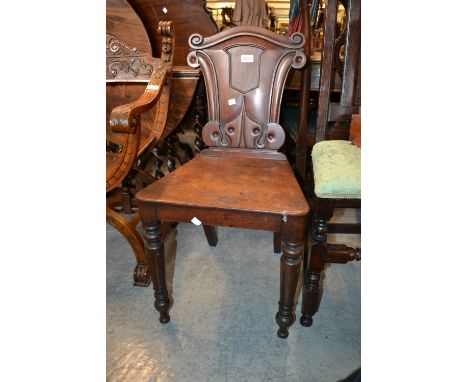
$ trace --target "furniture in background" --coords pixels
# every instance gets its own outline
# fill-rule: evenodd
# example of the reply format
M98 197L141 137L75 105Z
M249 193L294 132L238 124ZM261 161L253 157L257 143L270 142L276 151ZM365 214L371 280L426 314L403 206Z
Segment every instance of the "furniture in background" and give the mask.
M172 20L174 27L174 32L177 37L174 44L172 95L169 107L167 126L169 132L176 127L178 133L182 134L186 127L193 129L196 135L195 142L195 153L199 152L205 147L201 135L201 128L206 121L205 108L206 110L206 98L203 81L200 81L201 74L199 69L188 66L186 59L189 49L187 42L190 35L196 33L206 36L212 35L218 32L218 26L206 8L206 0L193 0L173 1L169 2L165 0L129 0L128 2L141 20L146 29L152 50L156 55L160 54L161 38L154 27L161 21ZM173 142L179 146L180 139Z
M307 62L302 70L292 72L287 80L286 89L283 100L281 121L293 141L289 151L293 153L296 172L307 189L310 169L308 168L310 151L316 141L319 90L323 67L323 55L316 51L311 52L311 29L316 28L319 19L310 20L310 2L306 0L299 0L300 12L300 18L303 22L302 29L308 42L305 46ZM330 102L340 104L338 109L332 105L331 118L328 122L325 131L325 139L344 140L349 139L349 124L351 114L356 113L360 105L360 98L359 57L360 52L355 53L356 26L360 21L360 12L351 14L351 8L356 9L356 5L352 5L350 1L339 0L340 9L346 14L344 28L335 20L336 30L341 31L335 40L330 58L333 61L329 84L330 88ZM359 45L360 33L357 39ZM336 112L340 113L339 117Z
M360 0L349 0L347 7L346 36L335 39L335 30L337 10L337 0L328 0L326 11L319 99L316 136L316 142L312 150L313 183L312 240L309 256L304 261L304 280L301 325L306 326L312 325L312 317L318 311L319 301L320 277L325 263L343 263L360 259L360 249L355 249L344 245L327 243L328 220L332 217L335 206L346 205L350 201L360 206L361 188L360 155L361 149L348 140L325 140L327 123L333 121L349 120L353 114L358 113L360 109L355 105L360 104ZM330 102L330 85L333 68L341 65L343 85L340 102ZM345 233L354 233L356 227L347 225L344 230Z
M303 35L297 34L290 37L283 37L265 29L253 27L236 27L206 38L196 33L190 37L189 43L192 50L188 56L188 63L194 67L201 66L207 89L208 103L208 120L203 129L203 139L209 149L204 150L190 162L139 192L136 196L144 232L145 248L155 292L155 307L160 314L160 323L167 323L170 319L168 312L170 304L166 283L165 258L161 221L176 222L190 222L203 225L209 244L214 247L217 243L217 226L246 228L273 231L276 239L282 238L282 254L280 264L280 291L279 310L275 318L279 326L278 336L285 339L288 335L288 328L295 320L295 310L294 301L302 258L307 218L309 207L306 199L285 156L277 151L284 142L285 135L282 127L278 124L282 91L290 67L301 68L305 61Z
M133 250L137 263L133 276L135 284L147 286L151 280L147 271L148 267L141 236L134 227L140 222L133 200L135 192L158 179L158 165L154 175L145 171L145 166L156 147L167 133L166 126L171 89L173 46L173 28L171 22L160 22L158 30L163 37L163 46L161 58L154 58L110 34L106 35L106 107L107 111L106 138L106 221L113 226L126 238ZM134 215L128 220L118 212Z
M166 114L164 128L157 140L150 132L160 128L156 121L158 107L154 106L141 115L141 145L135 162L124 165L131 168L120 183L116 180L107 194L107 221L120 231L131 245L137 260L137 264L133 276L135 285L148 286L151 280L147 271L148 267L143 247L143 240L135 228L139 221L134 195L143 186L157 180L194 157L194 154L202 150L204 145L201 135L202 124L206 121L206 105L203 82L200 78L201 70L189 67L186 62L188 51L187 39L191 33L198 32L214 35L218 28L205 8L204 0L185 0L181 2L173 2L169 5L165 2L158 0L106 0L106 32L129 47L127 54L135 54L131 60L140 55L147 57L161 57L164 53L163 37L158 31L157 25L161 21L175 20L172 27L178 35L177 40L172 36L172 72L171 89L168 104L163 109ZM149 70L140 70L138 76L133 76L134 72L127 66L129 76L124 83L107 81L107 116L107 132L112 134L108 124L111 110L116 106L128 103L137 99L144 93L150 77ZM120 146L110 139L107 144L108 156L110 151L118 151L112 155L120 156ZM189 129L194 129L195 139L189 133L182 139ZM139 63L134 61L132 69ZM131 216L129 220L124 215ZM169 228L166 223L163 228Z

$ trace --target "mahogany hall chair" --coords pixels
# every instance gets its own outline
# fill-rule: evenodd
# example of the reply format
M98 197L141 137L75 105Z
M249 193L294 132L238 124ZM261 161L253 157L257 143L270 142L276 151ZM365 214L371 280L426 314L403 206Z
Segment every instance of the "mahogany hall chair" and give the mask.
M360 260L360 250L340 244L327 244L328 222L333 215L335 207L345 202L360 206L361 190L361 173L360 168L361 148L347 140L325 140L327 122L351 119L352 114L359 114L360 93L360 0L350 0L347 5L348 25L347 41L343 55L343 89L340 102L330 102L330 85L336 53L335 46L341 42L335 38L335 23L337 11L337 0L328 0L326 14L323 49L316 136L316 142L312 149L313 193L312 239L310 252L304 262L304 275L301 325L311 327L314 314L318 311L320 291L320 277L325 263L344 263L354 260ZM360 132L360 118L354 118L352 123L359 122Z
M235 227L274 231L282 240L282 254L280 264L280 289L279 310L276 316L279 337L284 338L288 337L288 328L295 320L294 298L302 259L307 217L309 209L308 203L285 156L277 151L282 146L285 136L283 129L278 123L281 98L286 77L291 67L301 68L306 60L303 51L304 35L298 34L288 37L280 36L262 28L250 27L236 27L206 38L194 33L189 39L191 50L188 56L188 64L193 67L201 66L206 84L208 103L208 121L202 131L203 140L208 147L190 162L140 191L136 196L144 231L145 249L155 292L155 308L160 312L160 323L167 323L170 319L168 312L170 305L166 283L164 246L161 229L161 221L176 222L191 222L194 218L203 224L210 245L217 245L217 226Z

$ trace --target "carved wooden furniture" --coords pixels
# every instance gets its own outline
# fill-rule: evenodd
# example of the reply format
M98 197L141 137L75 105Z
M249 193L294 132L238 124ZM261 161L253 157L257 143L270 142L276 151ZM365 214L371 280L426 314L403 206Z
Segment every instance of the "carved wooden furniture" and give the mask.
M163 37L162 58L155 58L142 52L136 47L132 47L112 35L106 35L106 80L107 102L106 149L106 185L107 198L106 221L119 230L131 245L137 261L134 273L135 285L149 285L150 277L147 271L148 266L143 246L143 240L135 228L140 219L137 211L130 221L126 219L114 210L117 203L125 213L135 212L131 202L131 180L135 185L137 190L154 181L155 177L145 172L140 166L142 159L167 132L166 125L171 89L173 46L173 28L171 22L161 22L158 29Z
M322 57L322 75L320 83L319 105L316 136L317 142L312 149L312 158L314 185L312 236L311 249L308 258L304 262L304 281L301 325L306 326L312 325L312 317L318 311L320 275L326 262L345 263L352 260L360 260L360 249L354 249L343 245L327 243L327 222L333 214L334 207L343 201L353 201L360 204L361 187L360 180L360 148L346 140L325 140L325 133L328 122L349 118L356 110L356 98L360 96L358 84L359 80L360 30L360 0L350 0L348 4L348 35L344 53L343 90L340 103L330 102L330 84L335 52L334 47L339 41L335 40L335 29L337 6L337 0L328 0L326 15L324 37L324 48Z
M161 38L156 32L153 26L162 21L172 20L174 27L174 32L177 37L174 48L173 87L173 99L169 108L168 128L170 129L186 122L188 112L199 85L200 69L188 67L186 59L189 48L187 43L189 36L193 33L209 36L218 32L218 27L208 11L204 0L184 0L168 2L164 0L128 0L131 5L141 19L146 28L153 51L158 53L161 45ZM197 114L200 120L200 114L195 113L194 119Z
M209 149L203 151L190 162L139 192L136 197L144 230L145 248L155 292L155 307L160 313L160 323L169 322L169 299L166 283L164 246L161 229L161 221L180 222L202 221L209 244L213 246L217 243L217 226L237 227L274 231L276 239L282 238L282 253L280 271L280 292L279 311L276 318L279 327L278 336L285 339L288 335L288 327L295 321L294 300L302 257L306 220L309 209L307 202L284 155L278 152L284 141L284 131L278 123L280 102L285 79L290 67L300 68L306 59L302 51L304 43L303 35L296 34L289 38L277 35L265 29L250 27L237 27L206 38L196 34L190 37L189 43L192 50L188 57L189 64L194 67L201 66L206 83L208 99L208 122L203 129L203 139Z

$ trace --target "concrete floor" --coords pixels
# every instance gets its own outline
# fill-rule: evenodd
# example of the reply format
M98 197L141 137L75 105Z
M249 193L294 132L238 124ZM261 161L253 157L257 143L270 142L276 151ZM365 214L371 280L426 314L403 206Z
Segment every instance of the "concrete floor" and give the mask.
M306 328L299 324L301 297L298 291L297 319L287 340L278 339L275 318L279 296L279 254L273 254L273 233L220 227L218 247L208 247L202 228L189 224L179 224L166 240L166 253L168 265L168 287L174 303L170 311L171 321L165 325L159 324L158 315L154 308L152 288L134 287L132 277L135 261L129 245L117 231L107 225L107 381L159 381L336 381L346 376L360 366L360 262L327 266L321 305L312 327ZM331 235L331 241L360 245L360 235Z

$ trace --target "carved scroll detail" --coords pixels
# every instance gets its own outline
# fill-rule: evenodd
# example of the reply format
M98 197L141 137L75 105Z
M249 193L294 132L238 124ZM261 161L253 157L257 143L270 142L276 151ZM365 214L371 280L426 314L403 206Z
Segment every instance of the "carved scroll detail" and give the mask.
M143 76L148 76L152 74L153 70L153 65L146 61L144 57L140 58L130 57L121 57L117 59L112 59L108 60L107 67L106 78L109 79L115 78L121 72L127 74L132 72L134 77Z
M247 97L243 96L241 110L235 118L224 124L215 121L211 121L206 124L203 129L203 139L208 146L233 147L242 147L260 149L277 149L281 147L284 142L285 137L283 128L279 124L270 122L262 126L261 124L255 121L247 114L245 106L246 98Z
M107 55L133 54L139 53L139 48L135 47L131 47L115 37L110 35L106 35L107 45Z
M252 32L251 27L234 27L226 30L215 35L211 36L205 38L199 34L195 33L189 37L189 46L193 49L205 49L228 40L235 35L259 37L276 45L284 48L293 49L303 48L305 42L305 38L303 34L299 33L295 33L289 37L281 36L274 33L266 29L264 30L259 28L256 32Z
M174 49L173 51L174 44L175 46L174 30L172 21L160 21L158 29L162 36L162 54L161 56L162 62L161 66L167 67L172 65L173 55Z

